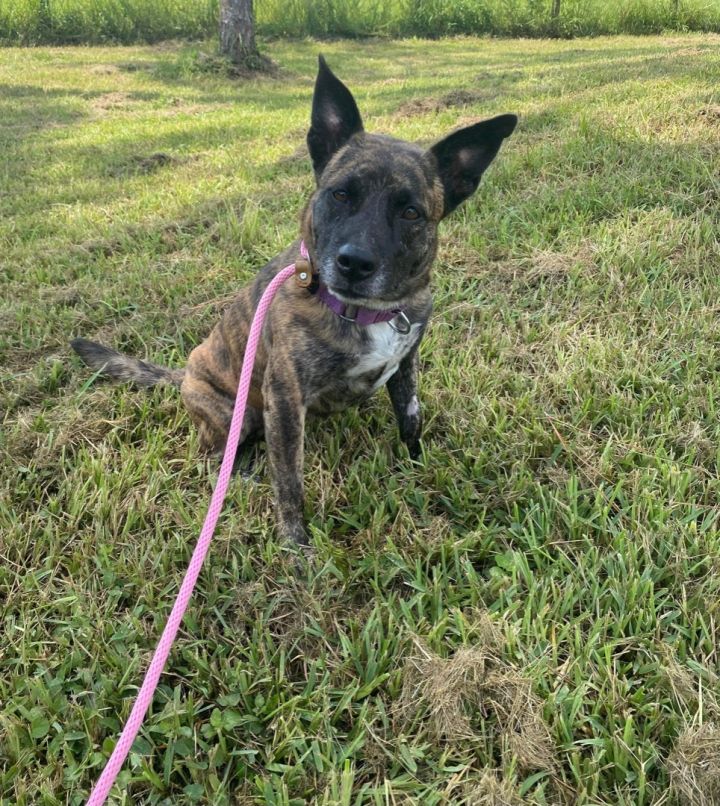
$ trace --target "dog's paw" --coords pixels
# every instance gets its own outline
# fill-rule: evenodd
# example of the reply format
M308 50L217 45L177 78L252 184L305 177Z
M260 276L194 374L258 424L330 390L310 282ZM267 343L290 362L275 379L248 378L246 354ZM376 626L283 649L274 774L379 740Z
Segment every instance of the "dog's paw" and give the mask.
M410 459L414 461L421 459L422 455L422 447L419 439L407 444L407 447Z
M316 569L318 561L318 556L317 552L313 546L307 544L299 547L299 550L296 555L296 568L299 574L306 574L311 573Z
M303 540L302 542L294 538L283 538L281 553L283 558L283 562L288 564L295 575L299 578L304 578L312 574L316 566L318 559L317 553L314 547L310 543L307 535L303 528Z

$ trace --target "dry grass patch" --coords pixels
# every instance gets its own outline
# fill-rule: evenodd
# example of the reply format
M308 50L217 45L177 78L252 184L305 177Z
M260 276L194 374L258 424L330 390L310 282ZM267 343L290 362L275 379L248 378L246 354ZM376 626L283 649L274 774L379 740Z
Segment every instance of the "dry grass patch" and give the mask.
M128 158L125 162L113 167L108 171L108 175L115 177L138 174L144 175L153 173L162 168L170 166L179 166L187 163L189 159L184 157L180 157L164 152L156 152L148 155L134 155Z
M112 91L114 92L105 93L93 99L90 104L91 109L97 113L116 112L119 110L128 110L138 103L129 93L121 91ZM110 66L103 66L103 70L109 73L118 71L116 70L110 70ZM97 68L94 72L98 74Z
M519 795L515 786L510 782L503 778L500 772L495 770L489 770L484 772L480 781L475 785L469 787L463 802L468 806L521 806L525 802Z
M531 679L501 657L502 637L496 625L486 615L474 624L476 643L470 647L461 647L450 657L444 658L433 652L419 639L414 639L412 653L406 662L402 694L398 702L398 716L411 721L417 713L425 714L430 732L436 741L454 745L479 739L478 724L484 718L494 719L501 741L500 751L505 758L515 757L522 770L553 770L556 765L553 746L548 728L542 717L542 702L533 694Z
M466 90L462 89L451 92L436 98L416 98L402 104L396 111L396 115L402 117L415 116L441 112L449 109L481 104L490 100L497 96L498 91L482 90Z
M720 727L713 723L707 723L703 725L688 728L680 735L668 760L672 788L684 805L691 806L715 806L720 800Z

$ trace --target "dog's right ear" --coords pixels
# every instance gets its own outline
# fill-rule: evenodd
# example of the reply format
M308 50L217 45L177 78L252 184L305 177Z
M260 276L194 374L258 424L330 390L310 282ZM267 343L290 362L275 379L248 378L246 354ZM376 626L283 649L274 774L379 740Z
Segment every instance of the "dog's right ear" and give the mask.
M318 72L315 85L312 108L311 125L306 138L315 173L318 179L333 154L340 148L355 134L363 130L362 120L355 101L350 91L331 71L322 55L320 55Z

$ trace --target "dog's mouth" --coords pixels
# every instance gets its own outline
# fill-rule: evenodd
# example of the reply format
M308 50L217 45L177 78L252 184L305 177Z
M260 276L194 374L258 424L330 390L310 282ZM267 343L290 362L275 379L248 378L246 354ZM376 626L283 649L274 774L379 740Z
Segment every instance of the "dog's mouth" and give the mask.
M381 299L376 297L370 298L357 294L352 289L344 288L339 288L334 285L327 285L328 290L343 303L354 305L377 310L383 310L402 307L403 300L391 300Z
M320 282L337 298L343 303L378 310L386 310L402 306L406 296L392 282L388 283L387 278L382 271L363 280L351 281L339 275L332 259L319 260L320 270Z

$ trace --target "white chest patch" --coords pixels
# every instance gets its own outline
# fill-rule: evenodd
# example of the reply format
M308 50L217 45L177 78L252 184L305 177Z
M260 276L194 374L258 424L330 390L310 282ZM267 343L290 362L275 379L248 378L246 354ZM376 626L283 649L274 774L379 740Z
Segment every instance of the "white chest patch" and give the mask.
M406 409L406 416L411 417L418 417L420 410L419 401L417 395L413 395Z
M350 386L360 392L373 392L380 388L397 370L401 361L410 351L416 342L421 323L413 323L408 334L402 334L393 329L388 322L371 324L365 328L370 338L368 347L348 374ZM376 373L382 369L380 376L373 380L369 388L365 377Z

